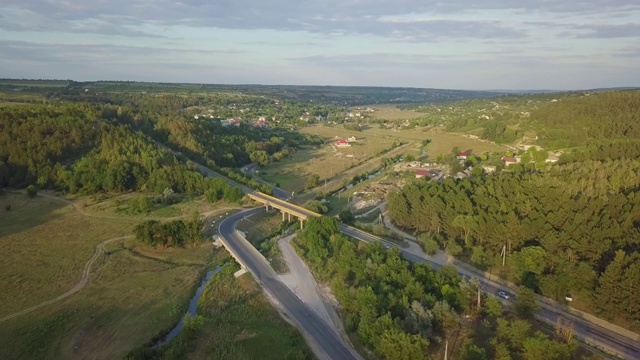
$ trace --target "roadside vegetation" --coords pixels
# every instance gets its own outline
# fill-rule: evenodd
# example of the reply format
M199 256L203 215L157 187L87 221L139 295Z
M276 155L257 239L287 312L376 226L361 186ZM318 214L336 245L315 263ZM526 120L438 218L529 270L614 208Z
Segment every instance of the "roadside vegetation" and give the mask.
M565 303L566 296L572 299L571 306L593 313L633 330L640 329L637 287L632 285L640 281L637 223L640 219L640 205L638 194L640 163L637 159L638 142L627 141L607 146L599 146L561 158L561 163L544 170L511 166L508 172L456 181L449 179L442 182L415 180L388 196L387 207L390 216L396 224L423 234L420 238L431 247L435 243L450 254L467 260L482 269L489 270L552 299Z
M254 279L248 274L237 279L232 275L240 268L235 264L226 266L210 280L198 304L198 315L188 320L183 332L163 347L156 349L138 349L129 354L129 359L165 359L206 358L235 360L252 359L269 359L278 360L285 359L298 360L315 359L313 354L296 328L285 321L269 302Z
M578 346L570 334L564 338L550 338L541 332L534 330L528 321L536 309L529 307L532 297L525 292L519 293L515 314L503 317L503 306L498 300L482 295L482 305L478 308L477 299L478 283L461 279L454 267L445 267L435 272L428 264L412 263L404 259L397 249L386 250L381 244L355 244L339 232L338 223L335 219L322 217L309 219L295 240L296 247L319 279L330 284L341 306L346 330L355 343L375 353L375 358L390 359L440 359L446 345L450 356L465 359L539 359L542 354L545 359L564 359L581 358L584 354L577 351Z

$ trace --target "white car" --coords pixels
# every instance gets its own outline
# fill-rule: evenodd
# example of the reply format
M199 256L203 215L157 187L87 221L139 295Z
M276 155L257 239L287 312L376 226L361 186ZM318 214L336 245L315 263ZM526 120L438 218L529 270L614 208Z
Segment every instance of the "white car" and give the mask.
M506 300L509 300L510 298L509 294L506 293L502 291L499 291L498 294L498 296Z

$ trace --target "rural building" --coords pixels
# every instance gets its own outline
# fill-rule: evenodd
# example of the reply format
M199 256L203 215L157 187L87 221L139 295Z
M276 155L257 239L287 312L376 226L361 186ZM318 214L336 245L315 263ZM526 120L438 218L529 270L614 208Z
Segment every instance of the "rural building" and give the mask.
M519 162L513 157L508 157L506 156L502 158L502 160L507 167L514 164L516 164Z
M415 177L418 178L429 177L431 176L428 170L416 170L415 173Z
M353 142L357 141L356 137L354 136L352 136L348 138L347 141L348 142Z
M348 140L343 139L339 139L335 144L336 147L348 147L352 146L346 141Z
M457 157L457 159L462 160L467 160L468 156L470 155L468 150L463 152L460 152Z

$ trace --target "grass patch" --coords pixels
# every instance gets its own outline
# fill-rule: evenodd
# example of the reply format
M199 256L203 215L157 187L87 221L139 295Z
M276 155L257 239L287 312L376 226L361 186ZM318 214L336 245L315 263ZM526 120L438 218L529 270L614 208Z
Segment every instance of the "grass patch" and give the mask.
M107 239L130 234L137 221L124 219L113 221L85 216L75 211L70 205L57 200L40 197L30 198L22 194L7 194L0 197L0 208L5 208L5 204L11 204L12 211L4 211L0 217L0 245L7 256L0 257L0 301L3 305L0 309L0 318L62 294L73 287L81 277L85 264L93 254L97 244Z
M191 333L185 331L160 350L162 354L156 354L157 358L191 358L195 359L204 358L237 360L250 359L313 359L314 357L298 330L284 321L268 301L253 278L247 274L236 280L232 275L239 268L234 262L233 266L227 266L218 273L207 286L198 304L198 315L203 320L201 326Z
M269 261L276 272L281 273L286 273L288 269L277 244L278 240L283 236L281 234L284 227L289 226L282 222L281 212L261 212L256 214L244 221L238 223L237 229L243 232L248 241L262 253ZM292 217L292 222L297 220Z
M198 282L203 270L209 266L212 255L212 245L208 242L196 247L185 249L156 249L140 246L133 239L125 241L121 240L105 245L111 256L102 255L93 263L89 282L82 290L64 299L29 313L2 322L0 329L0 358L12 359L67 358L84 358L105 359L122 358L129 352L175 324L185 311L194 284ZM30 198L22 194L6 194L0 197L1 209L10 204L12 210L0 213L0 244L7 255L0 257L0 318L61 295L77 284L81 277L85 264L94 253L96 245L104 240L128 234L139 220L135 219L101 217L81 214L70 205L61 201L42 197Z
M424 113L417 112L413 110L400 109L394 105L383 105L381 106L370 106L375 111L372 113L366 113L374 118L392 121L399 120L403 120L407 119L409 120L425 116Z
M278 174L274 172L273 167L269 173L262 172L260 175L263 179L273 184L279 184L279 187L288 191L301 192L304 188L307 178L306 176L298 176L291 173Z

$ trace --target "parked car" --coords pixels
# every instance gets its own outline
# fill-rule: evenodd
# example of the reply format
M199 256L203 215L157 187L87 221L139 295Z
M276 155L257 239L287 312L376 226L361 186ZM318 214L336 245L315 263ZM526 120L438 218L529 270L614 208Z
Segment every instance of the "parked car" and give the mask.
M506 300L509 300L510 299L510 295L503 291L499 291L498 294L498 296Z

